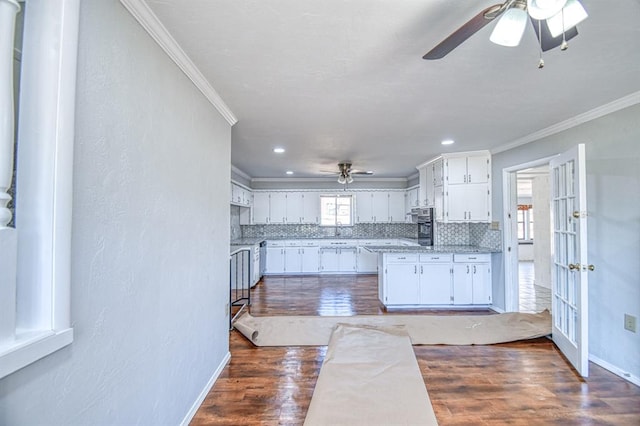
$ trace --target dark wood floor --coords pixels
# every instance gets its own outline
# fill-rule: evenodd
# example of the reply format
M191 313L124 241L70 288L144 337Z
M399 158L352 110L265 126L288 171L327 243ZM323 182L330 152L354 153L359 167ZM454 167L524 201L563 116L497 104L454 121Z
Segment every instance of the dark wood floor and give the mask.
M640 425L640 388L591 363L590 376L586 381L579 377L549 340L542 338L524 342L484 346L413 346L439 425ZM230 335L231 360L203 403L193 420L191 425L299 425L303 423L327 347L256 348L234 330ZM330 315L387 314L377 302L377 276L270 277L259 283L252 293L251 314L256 315ZM425 314L457 314L461 312L418 311Z

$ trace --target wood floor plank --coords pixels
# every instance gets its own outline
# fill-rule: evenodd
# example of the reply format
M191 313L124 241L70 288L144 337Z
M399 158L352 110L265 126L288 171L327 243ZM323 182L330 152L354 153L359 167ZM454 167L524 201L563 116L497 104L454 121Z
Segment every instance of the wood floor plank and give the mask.
M585 380L576 373L549 339L541 338L528 341L484 346L413 346L439 425L633 425L640 426L640 388L591 363L589 379ZM302 425L327 347L256 348L236 331L230 333L231 359L193 419L191 425ZM252 292L251 315L344 315L369 314L392 315L408 311L386 312L377 300L377 277L373 275L350 276L270 277L262 280ZM416 310L409 312L427 315L486 314L490 311L444 311Z

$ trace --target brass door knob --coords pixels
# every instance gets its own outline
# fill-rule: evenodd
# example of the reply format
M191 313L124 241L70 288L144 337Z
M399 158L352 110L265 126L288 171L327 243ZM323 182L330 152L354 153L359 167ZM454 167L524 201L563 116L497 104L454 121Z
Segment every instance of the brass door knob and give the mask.
M595 266L592 264L591 263L588 267L589 271L593 271L595 270Z
M578 211L574 211L572 215L574 219L575 218L580 218L580 212Z
M580 268L580 264L578 263L574 264L568 264L569 271L570 270L579 270Z

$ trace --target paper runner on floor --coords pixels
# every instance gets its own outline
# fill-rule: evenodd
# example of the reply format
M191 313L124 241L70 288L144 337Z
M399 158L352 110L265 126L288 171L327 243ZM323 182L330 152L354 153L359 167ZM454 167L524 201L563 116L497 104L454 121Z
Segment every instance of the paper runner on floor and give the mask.
M413 345L434 345L438 344L455 345L476 345L501 343L535 338L551 334L551 314L547 311L538 314L516 313L509 313L490 315L367 315L332 317L312 316L275 316L255 317L246 312L234 322L234 327L257 346L323 346L328 345L332 332L338 323L384 327L401 325L405 326Z
M438 425L406 328L402 326L379 327L363 325L337 324L335 330L332 334L304 424L306 426L329 425L333 426L346 425L419 425L423 426Z

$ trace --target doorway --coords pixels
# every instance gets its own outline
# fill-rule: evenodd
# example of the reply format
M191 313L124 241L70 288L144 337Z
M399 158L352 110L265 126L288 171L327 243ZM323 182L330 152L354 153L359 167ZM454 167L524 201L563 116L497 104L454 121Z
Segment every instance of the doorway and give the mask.
M546 309L551 310L551 264L552 254L550 212L549 162L551 157L538 160L511 167L503 171L504 193L504 245L506 249L505 264L505 310L511 312L540 312Z
M518 274L518 310L522 312L533 313L551 310L551 248L549 166L547 165L532 167L516 171L516 197L517 207L515 214L517 244Z

